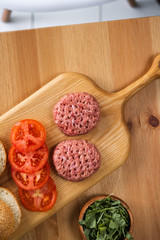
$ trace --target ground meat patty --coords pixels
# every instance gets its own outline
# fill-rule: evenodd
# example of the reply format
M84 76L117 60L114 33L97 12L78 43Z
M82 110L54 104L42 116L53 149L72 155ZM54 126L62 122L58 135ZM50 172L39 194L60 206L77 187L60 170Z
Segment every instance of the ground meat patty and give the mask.
M83 92L84 93L72 93L64 96L55 106L53 112L55 122L60 129L67 135L72 136L77 135L84 134L88 132L92 129L98 124L100 115L100 111L99 106L95 98L91 95Z
M53 162L56 169L59 175L68 180L73 181L80 181L85 179L89 177L97 171L100 165L100 155L97 149L94 145L90 143L85 140L67 140L59 143L56 147L53 156Z

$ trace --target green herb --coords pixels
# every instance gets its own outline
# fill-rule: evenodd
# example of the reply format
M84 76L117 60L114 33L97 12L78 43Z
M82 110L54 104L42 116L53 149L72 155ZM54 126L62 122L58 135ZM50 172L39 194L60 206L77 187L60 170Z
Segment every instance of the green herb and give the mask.
M89 206L85 213L83 220L80 220L79 223L83 228L85 236L86 236L87 240L122 240L124 239L133 240L133 239L129 232L130 226L130 218L128 213L119 200L117 201L109 197L106 198L101 200L98 200L94 202L94 203Z

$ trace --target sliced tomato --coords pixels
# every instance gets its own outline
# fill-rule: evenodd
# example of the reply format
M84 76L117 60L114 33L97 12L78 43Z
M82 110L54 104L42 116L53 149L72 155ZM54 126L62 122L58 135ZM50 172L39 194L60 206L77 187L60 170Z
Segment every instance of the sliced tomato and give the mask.
M11 141L14 146L19 150L23 152L29 152L34 151L41 147L44 143L45 142L46 134L45 130L41 123L35 120L30 119L26 119L19 122L14 125L11 131Z
M41 169L45 164L48 158L48 149L45 143L39 149L32 152L24 153L18 150L13 146L11 148L9 152L8 158L12 167L18 171L24 172L27 173L32 173Z
M26 190L34 190L40 188L48 181L50 174L50 166L48 162L47 161L43 168L36 172L32 173L23 173L12 168L11 171L12 176L17 185L22 188Z
M31 190L29 191L19 188L19 193L20 199L23 205L27 210L34 211L47 211L52 208L56 201L57 197L57 193L56 186L52 178L50 177L46 184L41 188L36 190Z

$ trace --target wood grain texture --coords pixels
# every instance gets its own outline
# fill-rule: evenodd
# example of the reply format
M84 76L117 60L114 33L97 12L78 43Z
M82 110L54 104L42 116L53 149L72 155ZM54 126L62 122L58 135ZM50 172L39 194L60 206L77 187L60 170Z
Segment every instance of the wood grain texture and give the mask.
M2 57L0 63L0 95L1 97L0 114L4 113L62 72L78 72L83 74L94 80L99 86L109 92L113 92L121 89L133 82L147 71L154 57L159 53L160 45L160 17L147 18L98 23L41 29L0 34L0 51ZM159 173L160 169L159 159L160 155L159 150L159 124L156 128L151 120L150 124L148 118L154 115L158 120L160 117L160 102L159 98L160 90L160 81L156 80L129 100L125 108L125 118L130 127L132 143L130 155L126 164L86 192L78 198L40 225L20 239L22 240L37 239L50 239L57 240L80 239L77 225L77 221L80 209L85 202L93 196L100 194L113 193L126 201L132 210L134 217L134 235L135 239L159 240L160 232L160 225L158 213L160 210L160 192L159 187L160 177ZM1 183L5 181L5 174L0 179ZM11 181L11 186L15 184Z
M51 175L55 181L58 192L57 204L51 210L44 213L35 213L24 210L22 212L22 221L19 228L9 239L17 239L32 228L37 225L56 212L85 191L117 168L119 168L126 160L128 156L130 147L130 141L128 132L123 120L122 111L124 95L125 95L130 91L118 94L108 94L93 83L89 78L77 73L65 73L58 76L25 100L0 117L0 137L8 153L8 151L11 146L10 139L10 132L13 125L20 120L28 118L31 119L36 119L42 123L46 130L46 143L50 151ZM73 139L73 137L68 137L64 135L54 123L53 118L53 107L65 94L76 92L83 92L85 91L93 95L99 103L101 112L100 121L96 128L85 135L75 136L74 139L85 139L94 144L99 150L101 157L101 165L99 170L91 177L84 181L78 182L70 182L63 179L56 174L53 165L52 160L53 150L58 143L67 139ZM10 189L18 198L17 186L13 182L8 171L3 179L3 186ZM75 191L71 191L74 187Z

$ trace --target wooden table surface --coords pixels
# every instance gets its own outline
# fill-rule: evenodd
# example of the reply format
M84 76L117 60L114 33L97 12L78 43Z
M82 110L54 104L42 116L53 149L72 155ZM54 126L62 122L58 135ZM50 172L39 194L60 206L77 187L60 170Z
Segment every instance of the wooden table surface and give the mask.
M62 72L77 72L82 73L90 77L101 87L109 92L113 92L119 90L135 80L146 72L155 56L160 52L160 17L146 18L97 23L40 29L6 33L0 33L0 51L1 55L0 62L0 114L4 113ZM159 123L160 113L160 81L156 80L129 100L125 107L125 119L128 124L130 130L132 142L131 151L127 163L86 192L40 225L23 236L20 240L81 240L77 226L78 216L81 208L86 201L92 197L99 194L113 193L121 198L129 204L134 216L134 231L133 235L136 240L159 240L160 236L160 222L159 218L160 208L160 138L160 127Z

